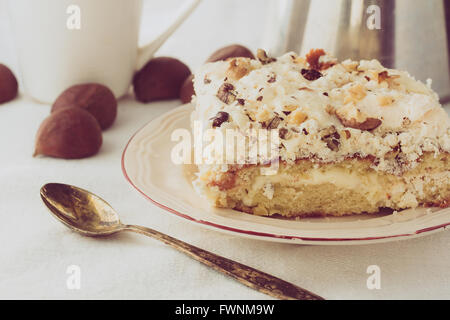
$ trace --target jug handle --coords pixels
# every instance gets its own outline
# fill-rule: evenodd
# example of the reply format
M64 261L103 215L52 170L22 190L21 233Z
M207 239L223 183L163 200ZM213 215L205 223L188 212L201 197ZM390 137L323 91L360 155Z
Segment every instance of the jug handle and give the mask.
M173 21L156 39L152 41L148 44L144 46L139 48L138 53L137 66L135 67L139 70L152 58L154 54L167 40L190 15L199 4L203 0L186 0L175 16Z

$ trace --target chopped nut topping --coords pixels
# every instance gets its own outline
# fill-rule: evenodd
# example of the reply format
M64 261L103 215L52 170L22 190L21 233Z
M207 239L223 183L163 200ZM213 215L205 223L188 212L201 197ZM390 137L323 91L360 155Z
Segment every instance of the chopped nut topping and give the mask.
M261 50L263 49L258 49L257 52L257 59L263 64L267 64L273 62L277 61L276 60L275 58L269 57L268 56L266 52L267 51Z
M335 111L335 114L339 120L344 126L361 130L371 130L375 129L382 124L381 120L374 118L370 118L368 117L352 104L348 104Z
M340 140L340 136L339 134L334 126L325 129L321 132L322 138L320 139L326 143L328 148L333 151L338 151L339 149L340 143L339 138Z
M285 140L289 137L289 133L288 129L284 128L280 128L279 131L279 136L281 139L285 139Z
M409 126L411 124L411 120L407 117L404 117L402 123L402 125L406 127L407 126Z
M299 64L302 65L306 64L306 60L305 59L301 57L297 57L294 61L295 64Z
M398 158L398 157L401 152L401 146L402 145L398 144L389 152L385 154L384 159L389 160L399 159Z
M349 139L351 136L351 134L349 130L344 130L345 135L346 139Z
M204 81L203 80L204 84L208 84L212 82L211 81L205 74Z
M249 111L248 110L246 114L248 118L252 121L256 121L256 117L254 113L254 112Z
M228 121L229 119L229 114L226 112L221 112L223 111L219 112L218 112L216 116L212 119L213 121L212 126L213 128L218 127L220 127L223 123Z
M227 104L229 104L235 101L236 97L236 95L234 92L234 87L232 84L228 83L223 83L219 89L217 95L218 98L222 101Z
M384 81L387 81L391 79L395 79L401 77L398 75L389 75L387 70L382 72L378 73L378 82L379 84Z
M333 151L335 151L335 152L339 150L340 143L339 141L335 139L327 138L328 139L324 141L326 142L328 148Z
M306 79L310 81L314 81L318 79L323 76L319 71L312 69L302 69L301 72L302 76Z
M267 81L268 83L272 83L276 82L276 75L274 74L272 74Z
M320 135L323 139L324 138L334 135L336 133L337 133L336 127L333 124L332 126L325 128L320 131Z
M296 111L298 112L293 113L288 116L288 122L292 124L299 125L305 121L306 121L308 117L307 114L304 113L300 111Z
M337 140L341 137L337 137L339 138L337 139L333 138L335 137L330 136L322 139L325 143L326 141L327 146L330 150L335 151L335 152L339 150L340 143L339 140Z
M285 105L284 108L285 111L291 111L289 112L294 111L299 107L297 105Z
M311 91L311 92L315 90L312 89L307 87L302 87L297 90L302 91Z
M378 119L374 118L368 118L363 122L358 122L353 118L349 120L348 119L340 118L338 115L338 118L340 121L344 126L361 130L373 130L380 126L382 123L382 121Z
M325 70L336 64L335 62L331 61L323 63L319 61L320 57L325 55L326 54L324 50L322 49L311 49L309 53L306 56L306 60L308 63L311 69L316 70Z
M356 61L346 60L341 63L344 68L345 68L347 72L350 72L357 71L357 68L359 64L360 63Z
M309 53L306 55L306 59L310 67L315 70L320 70L320 65L319 61L320 57L326 54L324 50L322 49L311 49Z
M258 101L262 101L263 100L263 96L259 96L259 98L258 96L256 100Z
M276 129L281 122L282 120L283 119L277 116L275 117L271 120L267 126L267 129L271 130L272 129Z
M244 59L235 58L231 59L229 63L230 63L229 67L226 72L227 77L228 77L234 80L238 80L245 76L246 75L251 71L250 62L248 59Z
M335 113L338 117L346 119L353 119L358 122L362 122L366 120L366 115L361 112L360 109L356 107L354 103L349 103L343 106L342 106L337 109L335 109Z
M239 101L237 102L241 105L245 105L245 99L240 98L236 100Z

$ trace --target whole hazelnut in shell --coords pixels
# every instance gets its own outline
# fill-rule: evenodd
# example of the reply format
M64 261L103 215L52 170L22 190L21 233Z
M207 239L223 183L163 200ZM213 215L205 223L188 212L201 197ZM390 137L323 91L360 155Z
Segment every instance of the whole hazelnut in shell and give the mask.
M233 44L219 49L212 54L207 60L206 62L214 62L222 60L227 60L228 58L243 57L253 59L255 59L255 57L251 50L241 45L237 44Z
M187 103L191 102L193 94L194 96L195 94L194 86L193 82L194 76L192 73L190 76L186 78L182 85L180 89L180 98L183 103Z
M0 64L0 104L8 102L12 100L17 96L18 92L18 83L16 78L12 72L6 65Z
M143 68L136 73L133 79L133 85L135 96L137 100L145 103L153 101L169 99L175 99L179 97L180 89L184 81L191 73L190 69L182 62L177 59L169 57L159 57L150 60Z
M70 159L77 159L89 157L96 154L99 150L102 144L102 134L100 126L95 118L88 112L80 108L64 108L53 113L43 121L37 133L35 149L35 155L44 155L57 158Z
M57 98L52 107L52 113L68 107L70 108L75 107L83 109L87 111L94 116L103 130L109 128L115 121L117 114L117 101L114 95L110 89L103 85L95 83L83 84L75 85L67 89Z

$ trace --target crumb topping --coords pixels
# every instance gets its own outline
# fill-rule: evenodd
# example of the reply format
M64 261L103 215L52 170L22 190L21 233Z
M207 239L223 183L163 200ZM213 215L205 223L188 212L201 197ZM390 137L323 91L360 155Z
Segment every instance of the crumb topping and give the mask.
M305 59L292 52L276 58L270 57L264 50L258 50L257 59L237 58L205 64L195 75L196 109L191 119L202 121L204 129L213 128L217 130L236 129L243 134L250 128L271 130L277 129L282 140L280 156L283 161L294 161L300 158L312 158L323 162L338 161L352 156L373 157L376 169L397 173L412 167L424 152L450 152L450 123L448 115L439 103L438 97L428 85L416 80L406 72L383 67L377 60L345 61L340 62L320 49L310 50ZM263 164L268 159L260 159Z

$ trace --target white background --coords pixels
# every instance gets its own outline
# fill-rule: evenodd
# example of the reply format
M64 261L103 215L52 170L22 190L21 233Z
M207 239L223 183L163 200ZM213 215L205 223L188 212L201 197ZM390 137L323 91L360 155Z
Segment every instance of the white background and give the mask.
M129 97L120 101L118 119L114 126L104 133L104 144L99 155L89 159L72 161L44 158L32 158L35 133L41 122L49 114L49 106L37 104L22 95L19 99L0 107L0 298L34 298L107 299L111 298L162 299L264 299L268 297L247 288L154 240L139 235L125 234L103 239L84 238L68 230L50 216L39 197L39 187L48 182L62 182L72 184L94 191L112 204L124 222L149 226L195 245L285 279L329 299L430 299L450 299L450 231L412 240L365 246L318 247L281 244L244 239L207 230L176 217L151 204L128 185L121 172L120 161L122 151L127 141L135 131L158 115L180 105L179 100L143 105ZM264 43L263 33L266 19L266 1L256 0L206 0L157 54L174 56L182 59L193 69L204 61L212 51L223 45L238 42L255 49ZM158 33L171 12L181 1L151 1L146 2L143 24L142 42ZM7 64L19 75L7 13L5 0L0 0L0 62ZM378 265L381 269L381 290L368 290L366 285L368 265ZM66 268L71 265L81 266L81 290L68 290Z

